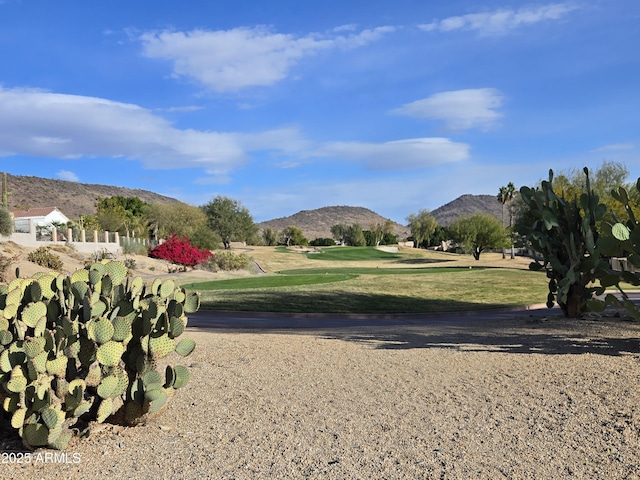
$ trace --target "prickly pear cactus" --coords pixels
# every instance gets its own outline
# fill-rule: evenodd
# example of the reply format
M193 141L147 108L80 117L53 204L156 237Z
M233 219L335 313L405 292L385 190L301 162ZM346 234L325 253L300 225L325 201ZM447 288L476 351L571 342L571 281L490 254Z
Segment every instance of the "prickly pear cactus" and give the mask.
M30 278L17 278L8 285L0 286L0 400L3 410L27 447L66 448L72 437L72 427L80 422L111 421L132 425L161 410L177 389L184 387L189 379L189 370L183 365L167 366L162 373L158 371L157 360L175 353L180 358L189 355L196 346L192 339L179 339L188 323L187 314L199 309L199 295L194 292L187 292L172 281L156 281L149 289L140 278L128 279L126 267L121 262L103 261L67 276L56 273L39 273Z
M604 225L600 245L608 256L620 256L624 255L629 263L634 268L625 270L619 273L619 278L633 286L640 286L640 223L636 218L632 205L631 197L623 187L612 190L612 197L623 205L628 218L626 221L616 218L616 223ZM626 309L636 320L640 320L640 312L636 306L621 289L621 300L609 294L605 300L607 304ZM638 178L635 188L640 200L640 178ZM636 207L640 206L636 201Z
M599 198L590 187L588 170L585 166L586 190L579 198L567 199L556 194L553 189L553 171L549 170L549 181L543 181L541 187L534 189L522 187L520 191L521 197L529 209L529 213L534 220L524 233L534 249L543 256L543 262L531 262L530 269L535 270L545 270L549 279L549 292L546 306L552 307L556 300L566 317L578 317L588 309L594 293L602 293L604 288L592 286L593 282L602 278L612 281L609 265L598 242L599 238L597 226L606 213L606 205L599 203Z

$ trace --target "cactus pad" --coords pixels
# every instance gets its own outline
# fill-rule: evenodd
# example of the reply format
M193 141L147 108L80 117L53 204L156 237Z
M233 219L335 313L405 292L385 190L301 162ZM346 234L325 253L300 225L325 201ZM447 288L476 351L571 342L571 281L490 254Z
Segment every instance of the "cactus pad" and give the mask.
M103 345L98 348L96 357L99 363L106 366L114 366L118 364L125 350L124 346L120 342L110 341Z
M30 303L28 306L26 306L22 312L22 316L21 317L27 326L34 328L39 320L43 317L46 317L47 307L45 303L39 301L39 302Z
M45 373L46 371L46 367L48 354L46 351L42 351L37 355L33 358L32 357L31 361L37 372L41 373Z
M25 443L31 447L45 446L48 442L48 430L45 425L39 424L29 424L25 425L22 431L22 437Z
M79 396L82 397L82 395L87 386L87 384L84 380L80 379L75 379L68 383L68 392L73 395L75 395L76 389L80 389L80 393Z
M89 274L88 270L84 269L80 269L75 272L71 275L71 281L73 285L77 282L84 283L84 284L89 283Z
M93 363L89 368L89 370L84 380L85 380L87 386L96 387L98 386L102 378L102 373L99 364Z
M115 330L113 325L107 318L102 318L94 324L94 336L97 343L101 345L106 343L112 339ZM100 304L104 305L101 301Z
M52 299L55 293L52 286L55 281L56 277L57 276L49 274L45 274L36 279L40 287L42 297L46 299Z
M110 376L103 378L101 382L98 386L97 391L98 395L103 399L111 397L113 395L114 391L118 385L119 381L118 377L111 374Z
M169 331L170 336L174 338L181 336L185 329L185 325L184 321L180 318L176 317L172 317L170 320Z
M174 297L175 301L181 304L184 303L184 302L186 298L186 294L184 288L179 288L174 292Z
M620 241L625 241L630 239L630 232L629 228L625 225L621 223L617 223L612 226L611 232L613 236Z
M113 326L114 330L112 338L116 341L124 341L130 336L132 331L130 322L126 318L122 317L116 317L113 322Z
M189 291L186 295L184 303L184 313L193 313L199 310L200 304L200 297L198 292Z
M175 350L175 345L174 340L170 338L165 334L157 337L151 337L149 340L149 350L151 354L154 359L159 359L164 357L170 353Z
M34 338L30 339L24 341L23 346L25 352L28 358L33 358L43 351L44 343L44 338L40 337L43 341L41 342Z
M29 296L33 302L39 302L42 298L42 289L38 282L32 282L29 286L28 288Z
M113 402L111 398L104 398L101 402L98 409L97 414L97 423L103 423L112 413L113 406Z
M175 283L171 280L165 280L160 286L160 288L159 293L161 298L165 299L167 298L174 292L175 288Z
M23 408L19 408L13 412L13 414L11 418L11 426L15 429L19 429L23 427L24 422L27 411L27 409Z
M49 374L58 376L64 378L66 373L68 359L65 355L61 355L56 358L52 360L46 360L46 370Z
M187 367L181 365L177 365L173 368L175 375L175 379L173 383L173 388L178 389L184 387L188 382L190 378L190 373Z
M159 372L155 370L151 370L144 374L142 378L142 381L146 390L153 390L161 388L163 384L163 380L162 376Z
M5 345L9 345L13 340L13 335L10 331L6 330L1 330L0 333L0 344Z
M18 364L12 369L10 378L6 385L6 389L10 392L17 393L24 392L27 386L27 379L24 375L22 368Z
M162 389L158 389L145 392L145 410L150 414L155 413L161 409L165 406L167 400L167 396L166 392Z
M184 357L190 355L194 350L196 345L194 340L190 339L182 339L175 347L175 351L180 355Z
M105 270L107 274L111 277L112 283L114 286L122 284L127 275L128 271L126 267L123 263L115 261L111 261L104 264Z
M49 430L53 428L59 423L63 423L59 419L58 410L52 407L49 407L41 412L41 418Z

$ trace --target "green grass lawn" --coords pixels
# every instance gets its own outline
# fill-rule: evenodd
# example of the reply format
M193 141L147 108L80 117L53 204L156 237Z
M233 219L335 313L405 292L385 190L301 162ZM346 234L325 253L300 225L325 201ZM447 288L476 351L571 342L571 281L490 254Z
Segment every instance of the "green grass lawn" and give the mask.
M219 283L222 288L204 289L202 283L192 286L201 292L203 309L241 311L331 313L419 313L476 310L540 303L546 300L547 282L545 274L520 270L467 268L463 269L439 269L436 275L402 273L394 275L387 272L383 274L362 274L343 279L344 274L310 275L277 275L258 277L252 286L243 279L235 285L228 280L209 282L205 285ZM328 276L333 282L315 283ZM310 282L303 285L301 280Z
M343 261L363 261L400 259L406 257L408 254L393 253L380 250L373 247L328 247L319 249L321 253L309 253L305 256L311 260L334 261L342 262Z
M432 274L439 274L458 271L468 271L471 267L447 267L431 268L427 267L413 268L391 268L369 267L332 267L328 268L316 268L294 269L278 271L277 273L285 275L295 275L316 274L320 275L325 274L345 274L368 275L409 275ZM476 270L482 270L488 267L475 267Z
M274 275L222 280L196 283L183 285L183 287L200 291L223 290L238 290L262 288L264 289L296 286L311 285L336 282L348 280L357 277L357 275L343 272L327 274L323 272L321 274L312 272L306 273L302 269L298 275Z

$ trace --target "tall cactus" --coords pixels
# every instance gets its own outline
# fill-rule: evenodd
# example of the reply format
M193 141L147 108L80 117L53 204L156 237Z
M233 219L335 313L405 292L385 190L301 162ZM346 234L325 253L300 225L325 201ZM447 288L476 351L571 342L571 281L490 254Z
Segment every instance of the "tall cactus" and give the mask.
M7 173L3 171L2 192L2 206L4 209L8 209L8 201L7 180Z
M606 278L609 283L616 284L610 274L609 264L598 242L597 225L606 213L606 206L599 202L599 198L591 188L588 170L585 166L586 190L579 198L565 199L563 195L559 196L553 189L553 170L549 171L549 181L543 181L540 188L533 189L523 186L520 191L522 199L529 208L529 213L534 220L524 233L534 249L542 255L543 259L542 263L537 261L530 264L532 270L545 270L549 279L549 292L546 305L551 308L556 300L566 317L580 317L582 313L588 310L594 293L601 293L603 289L592 285L595 280Z
M625 255L629 263L633 266L635 271L623 270L620 274L620 278L627 283L634 286L640 286L640 221L636 218L632 208L630 196L622 186L611 192L613 198L623 205L628 218L624 220L616 218L616 224L603 224L603 237L600 244L604 252L612 256L618 256ZM607 295L607 303L626 308L629 313L638 320L640 320L640 311L622 291L622 301ZM635 188L640 195L640 178L638 178Z

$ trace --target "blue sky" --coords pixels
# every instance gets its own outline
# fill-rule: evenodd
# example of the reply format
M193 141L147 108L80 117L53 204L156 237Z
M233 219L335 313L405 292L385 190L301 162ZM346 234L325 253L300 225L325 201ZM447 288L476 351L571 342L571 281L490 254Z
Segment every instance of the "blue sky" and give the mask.
M636 0L588 0L563 2L370 0L171 1L137 2L128 1L0 0L0 169L9 173L147 189L200 206L220 194L236 199L248 208L257 222L329 205L364 206L403 224L410 213L438 207L465 193L496 194L502 184L532 185L547 175L548 169L596 168L605 160L625 163L633 179L640 177L640 3Z

